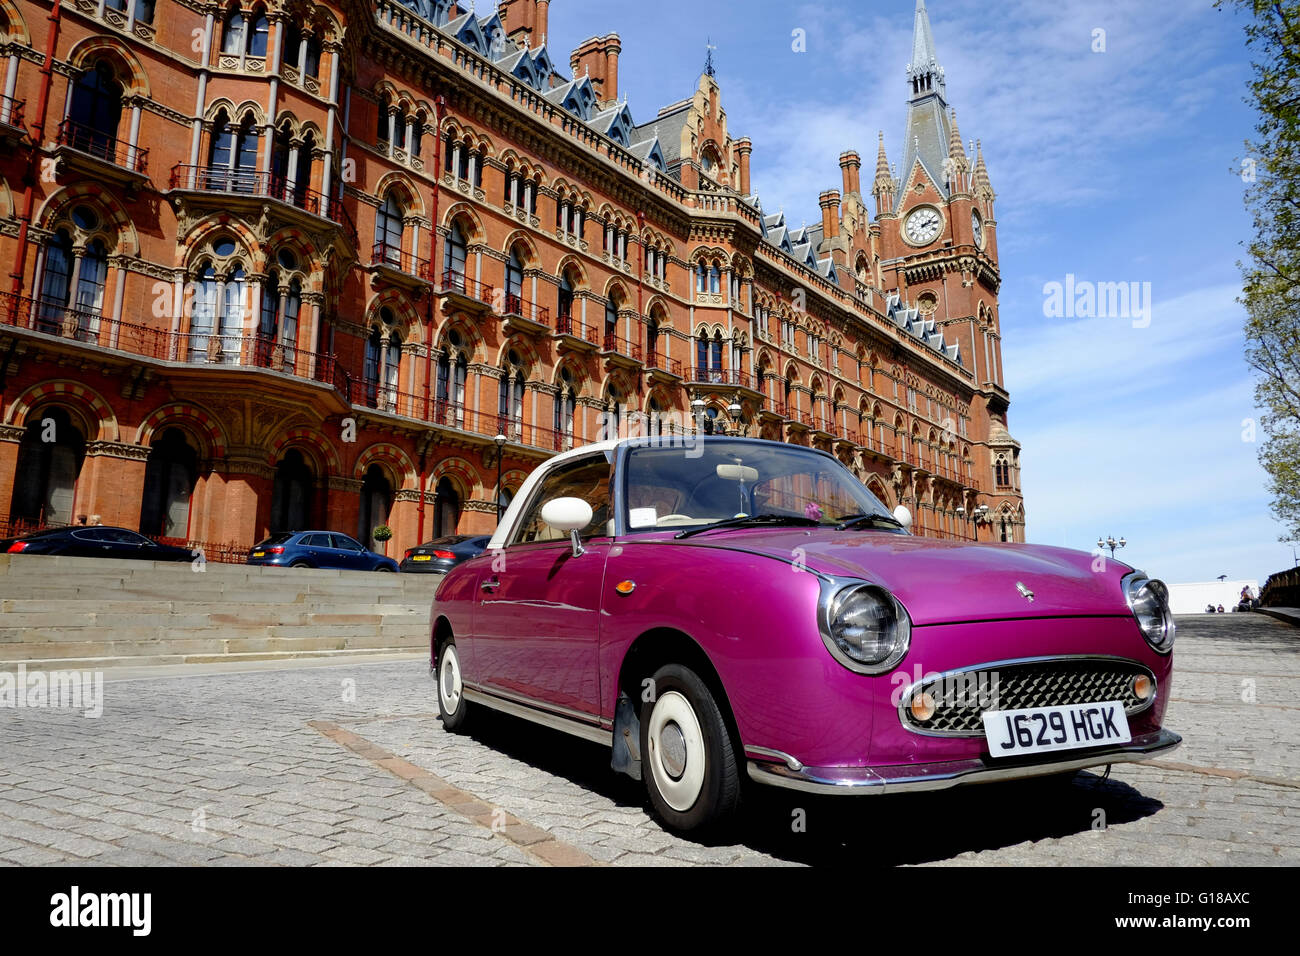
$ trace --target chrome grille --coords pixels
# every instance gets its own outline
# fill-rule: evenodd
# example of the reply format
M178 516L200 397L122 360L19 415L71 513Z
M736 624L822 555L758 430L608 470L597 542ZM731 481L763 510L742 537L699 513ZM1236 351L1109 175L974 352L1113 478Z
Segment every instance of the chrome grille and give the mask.
M1146 709L1155 699L1154 693L1146 701L1138 700L1132 689L1132 679L1141 673L1150 677L1154 686L1154 676L1148 668L1134 662L1115 659L1051 659L1032 661L1003 662L926 678L908 689L899 705L900 716L907 727L927 734L961 736L983 735L982 715L987 712L1118 700L1123 702L1127 714L1132 715ZM935 714L927 721L920 721L912 713L909 706L914 696L922 692L930 693L936 704Z

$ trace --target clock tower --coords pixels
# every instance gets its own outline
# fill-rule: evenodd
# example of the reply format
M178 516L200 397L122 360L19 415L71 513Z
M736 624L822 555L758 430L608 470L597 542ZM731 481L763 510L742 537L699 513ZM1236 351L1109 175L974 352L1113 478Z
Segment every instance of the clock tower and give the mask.
M966 148L958 128L956 114L949 103L945 72L938 58L925 0L917 0L911 56L905 72L908 98L902 165L890 166L882 134L873 189L876 202L881 287L897 298L898 309L913 309L933 320L947 342L958 343L961 362L974 374L968 433L979 491L969 495L966 513L983 515L979 535L982 540L1024 540L1024 510L1019 478L1019 445L1007 431L1009 396L1003 381L998 293L1000 285L993 192L979 141Z

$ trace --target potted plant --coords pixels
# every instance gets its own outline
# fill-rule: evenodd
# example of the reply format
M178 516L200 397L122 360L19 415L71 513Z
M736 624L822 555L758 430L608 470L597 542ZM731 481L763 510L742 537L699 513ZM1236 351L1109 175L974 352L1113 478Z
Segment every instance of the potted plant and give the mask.
M393 531L388 525L378 525L372 531L373 540L379 544L380 553L386 553L385 543L393 537Z

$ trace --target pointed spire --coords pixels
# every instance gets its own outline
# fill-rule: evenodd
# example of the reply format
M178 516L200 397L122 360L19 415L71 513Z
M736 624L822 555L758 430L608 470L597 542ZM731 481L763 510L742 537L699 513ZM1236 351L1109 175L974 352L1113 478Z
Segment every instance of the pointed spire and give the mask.
M961 168L968 169L968 157L964 149L957 121L956 111L952 108L950 116L951 123L949 145L949 157L956 163L962 164Z
M892 184L892 179L883 138L883 131L879 131L878 135L879 139L877 161L874 183L878 187L883 183Z
M949 153L944 165L949 191L954 194L967 192L971 185L969 159L963 147L957 123L955 108L950 115Z
M977 157L973 180L973 184L977 191L986 191L992 199L992 189L982 151L982 145L980 141L976 139L977 151Z
M907 68L907 74L913 99L936 92L942 97L946 94L944 72L939 64L933 38L930 22L924 0L917 0L915 13L912 56Z
M876 200L876 210L877 216L893 211L895 196L898 187L886 154L883 138L883 131L879 131L879 138L876 170L872 190Z

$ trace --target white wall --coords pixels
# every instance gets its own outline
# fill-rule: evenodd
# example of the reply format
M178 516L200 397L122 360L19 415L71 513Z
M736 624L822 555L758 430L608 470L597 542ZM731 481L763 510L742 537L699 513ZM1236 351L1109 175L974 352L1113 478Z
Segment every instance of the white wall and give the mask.
M1176 614L1189 614L1204 613L1208 604L1223 605L1225 612L1229 612L1239 603L1241 590L1245 585L1250 587L1253 594L1257 599L1261 590L1256 580L1216 581L1169 585L1171 610Z

